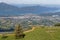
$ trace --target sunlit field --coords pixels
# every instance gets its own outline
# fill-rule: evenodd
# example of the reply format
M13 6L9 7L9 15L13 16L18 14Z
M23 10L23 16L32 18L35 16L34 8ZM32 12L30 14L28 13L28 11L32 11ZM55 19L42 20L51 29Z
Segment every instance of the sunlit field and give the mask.
M41 27L36 27L33 31L27 32L25 33L25 37L20 39L16 39L14 35L15 34L12 34L8 35L7 33L8 37L6 38L2 38L2 35L0 35L0 40L60 40L60 27L43 27L45 28Z

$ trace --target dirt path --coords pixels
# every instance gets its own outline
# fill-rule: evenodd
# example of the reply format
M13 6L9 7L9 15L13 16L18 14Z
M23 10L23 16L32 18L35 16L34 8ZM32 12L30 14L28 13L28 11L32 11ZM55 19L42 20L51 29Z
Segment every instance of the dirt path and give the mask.
M30 32L36 29L35 28L34 26L32 29L24 32L25 33Z

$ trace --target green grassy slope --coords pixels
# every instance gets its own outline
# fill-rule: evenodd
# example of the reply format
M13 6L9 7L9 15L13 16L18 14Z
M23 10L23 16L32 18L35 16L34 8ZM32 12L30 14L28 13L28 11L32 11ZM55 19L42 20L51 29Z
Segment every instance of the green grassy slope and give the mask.
M14 36L10 35L12 36L8 36L8 38L4 39L1 38L1 36L0 36L0 40L60 40L60 28L56 28L54 27L52 28L36 28L34 31L26 33L26 36L24 38L20 39L15 39Z

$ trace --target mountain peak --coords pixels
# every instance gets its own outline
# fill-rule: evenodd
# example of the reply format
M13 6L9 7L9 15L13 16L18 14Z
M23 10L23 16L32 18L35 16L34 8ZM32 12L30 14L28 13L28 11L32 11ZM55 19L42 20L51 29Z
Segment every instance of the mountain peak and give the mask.
M1 4L5 4L7 3L1 2L0 3Z
M9 4L2 2L1 1L0 5L4 5L2 6L6 5L10 5Z

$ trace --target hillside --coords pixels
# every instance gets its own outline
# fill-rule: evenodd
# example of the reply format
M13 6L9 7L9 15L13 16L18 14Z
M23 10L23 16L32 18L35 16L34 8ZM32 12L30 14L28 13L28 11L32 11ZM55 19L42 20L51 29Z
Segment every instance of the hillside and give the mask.
M36 27L36 29L27 33L24 34L26 34L24 38L18 40L59 40L60 40L60 33L59 30L60 32L60 27L47 27L49 28L45 27L47 28L42 28ZM7 36L9 37L4 40L15 40L15 38L14 35L11 34ZM1 37L0 35L0 40L3 40ZM16 39L17 40L19 39Z
M28 36L25 36L24 40L60 40L59 36L60 36L59 34L60 32L59 33L60 28L56 27L52 27L54 28L37 28L33 31L25 34Z

